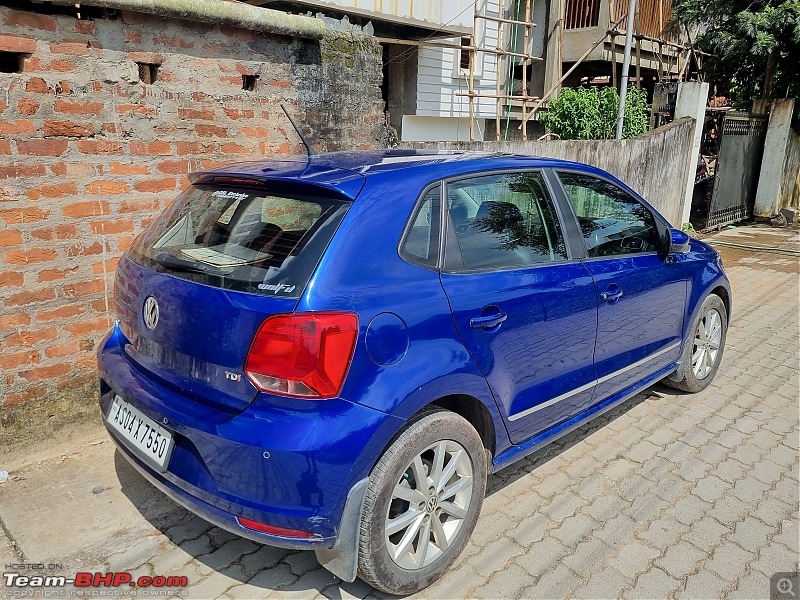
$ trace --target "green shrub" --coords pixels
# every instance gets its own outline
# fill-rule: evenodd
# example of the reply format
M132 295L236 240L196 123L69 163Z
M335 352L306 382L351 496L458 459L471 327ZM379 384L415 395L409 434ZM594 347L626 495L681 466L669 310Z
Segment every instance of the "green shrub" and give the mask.
M610 87L602 88L563 88L556 99L550 101L547 111L542 114L541 119L548 130L564 139L609 139L614 137L616 132L616 120L619 102L619 97L615 89ZM623 138L637 137L647 131L649 116L649 108L645 91L630 87L626 96L625 115L623 122Z

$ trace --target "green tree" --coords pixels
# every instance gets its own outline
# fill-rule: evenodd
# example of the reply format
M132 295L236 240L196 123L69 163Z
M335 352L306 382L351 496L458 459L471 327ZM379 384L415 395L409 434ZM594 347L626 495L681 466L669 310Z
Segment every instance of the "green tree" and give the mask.
M698 48L712 54L703 59L703 71L708 81L717 87L718 93L731 97L740 105L748 105L754 98L797 97L800 92L800 0L674 0L670 30L699 29L700 33L695 42Z
M548 130L564 139L609 139L615 136L617 115L619 103L619 96L614 88L607 87L603 88L563 88L557 97L549 102L547 111L542 113L541 119ZM625 113L623 124L623 138L635 137L646 132L649 119L649 108L645 91L630 87L626 96Z

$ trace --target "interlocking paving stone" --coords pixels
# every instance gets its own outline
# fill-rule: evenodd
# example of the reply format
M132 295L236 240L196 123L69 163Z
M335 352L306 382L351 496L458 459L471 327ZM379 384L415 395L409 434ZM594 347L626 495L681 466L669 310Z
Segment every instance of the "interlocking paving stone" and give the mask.
M674 595L678 600L695 600L701 598L705 598L710 599L723 597L723 593L727 588L727 583L721 578L712 572L704 570L698 573L690 575L686 578L685 588Z
M723 579L730 580L745 571L743 567L755 559L755 555L744 550L733 542L724 542L715 549L710 560L705 563L704 568L712 571L720 575Z
M585 586L575 591L572 595L577 598L595 599L600 598L619 598L623 590L627 589L630 585L630 580L620 573L612 569L607 569L592 574Z
M623 591L623 598L668 598L672 592L680 588L680 581L673 578L659 568L654 567L637 578L636 585Z
M522 592L523 597L536 598L566 598L570 596L570 592L580 584L573 574L564 564L560 564L541 576L535 586L527 588Z
M651 522L649 527L645 530L638 533L639 538L647 542L654 547L658 549L664 550L676 543L683 534L689 531L689 527L681 523L669 516L665 516L661 518Z
M768 536L775 531L775 528L766 525L756 518L749 516L735 525L735 534L727 536L728 540L735 543L745 550L752 552L756 552L767 543Z
M469 597L475 598L518 598L524 588L530 585L532 580L531 576L526 572L517 564L512 564L502 571L493 573L485 585L473 589Z
M669 575L677 579L682 579L690 574L698 571L700 563L707 558L707 554L701 551L694 546L684 541L682 541L668 548L664 556L655 560L654 563L661 568Z
M636 575L648 571L654 558L659 557L660 551L636 540L621 547L615 558L609 563L621 573L633 579Z

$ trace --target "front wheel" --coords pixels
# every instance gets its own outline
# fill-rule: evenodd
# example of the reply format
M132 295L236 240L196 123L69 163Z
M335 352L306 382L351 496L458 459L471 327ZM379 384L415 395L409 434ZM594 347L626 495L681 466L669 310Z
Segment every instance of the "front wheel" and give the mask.
M378 590L394 594L410 594L425 588L443 575L463 550L476 524L485 492L488 464L486 451L479 435L465 419L449 411L438 410L424 414L410 424L387 449L370 474L361 522L359 550L359 576Z
M701 391L711 383L720 365L726 340L728 322L726 309L722 300L716 295L712 294L705 299L692 326L692 338L686 342L691 345L683 355L683 378L679 381L665 379L664 383L672 387L693 393Z

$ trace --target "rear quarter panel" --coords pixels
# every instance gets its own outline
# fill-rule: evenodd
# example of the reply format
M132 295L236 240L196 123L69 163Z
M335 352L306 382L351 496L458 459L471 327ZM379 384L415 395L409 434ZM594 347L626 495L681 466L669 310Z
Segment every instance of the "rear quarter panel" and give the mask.
M359 314L359 334L352 364L341 394L342 398L406 419L434 400L450 394L467 394L480 400L490 412L497 436L496 447L498 453L510 445L506 431L487 383L460 341L437 271L423 268L405 261L398 255L398 243L421 190L432 181L429 175L404 173L402 178L393 173L372 175L339 228L298 305L297 310L344 310ZM373 338L366 342L368 328L381 320L403 324L383 332L399 359L391 364L377 364L369 354L374 349ZM382 448L388 444L395 432L383 432ZM374 453L369 469L378 457Z

